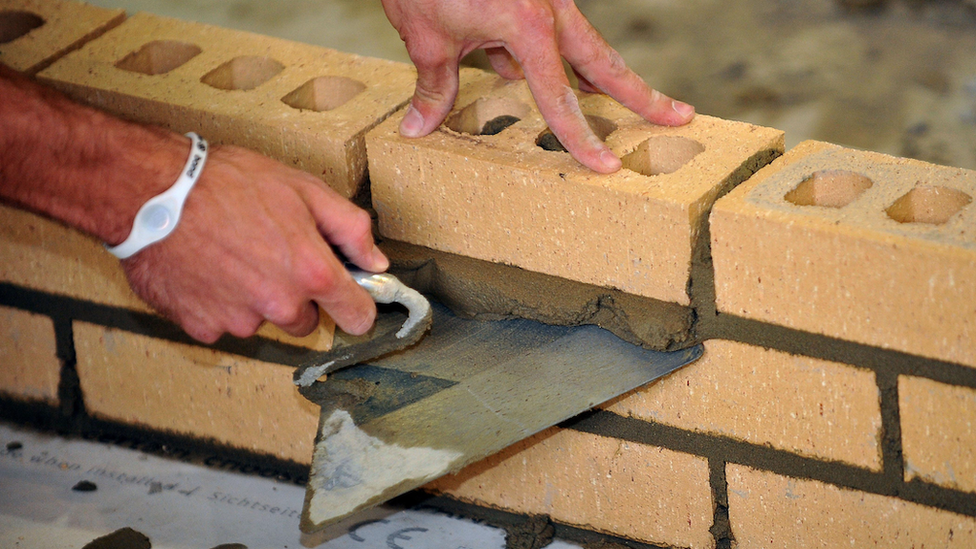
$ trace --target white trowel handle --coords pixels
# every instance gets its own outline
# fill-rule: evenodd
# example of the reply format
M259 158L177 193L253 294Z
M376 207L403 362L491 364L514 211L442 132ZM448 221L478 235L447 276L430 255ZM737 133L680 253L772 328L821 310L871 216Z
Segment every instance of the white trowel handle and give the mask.
M399 303L406 307L408 311L408 318L396 334L396 338L404 338L430 314L430 304L419 292L406 286L394 276L387 273L371 273L347 265L347 268L355 281L373 298L375 302L384 304Z

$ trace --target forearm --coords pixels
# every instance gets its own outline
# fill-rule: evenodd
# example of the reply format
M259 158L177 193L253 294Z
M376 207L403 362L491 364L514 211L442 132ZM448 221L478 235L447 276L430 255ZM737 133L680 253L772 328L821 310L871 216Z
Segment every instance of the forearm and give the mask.
M137 211L144 202L168 188L177 178L189 151L189 139L169 131L123 121L91 108L80 105L0 64L0 161L0 200L62 221L111 244L117 244L124 240L130 231Z

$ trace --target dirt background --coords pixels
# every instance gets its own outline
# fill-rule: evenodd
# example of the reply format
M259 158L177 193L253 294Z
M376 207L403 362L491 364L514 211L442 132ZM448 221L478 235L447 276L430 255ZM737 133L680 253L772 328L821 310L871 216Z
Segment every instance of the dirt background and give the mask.
M577 4L635 71L663 92L694 104L699 112L775 127L787 131L787 148L808 138L976 170L976 0L577 0ZM408 61L403 45L383 14L379 0L91 0L92 4L149 12L262 33L376 57Z

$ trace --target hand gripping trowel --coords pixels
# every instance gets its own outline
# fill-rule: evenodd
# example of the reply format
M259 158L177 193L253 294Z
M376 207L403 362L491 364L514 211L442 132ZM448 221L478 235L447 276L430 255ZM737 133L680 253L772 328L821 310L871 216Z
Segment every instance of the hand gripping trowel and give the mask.
M371 333L356 338L337 332L333 349L298 368L293 378L304 396L322 408L301 521L301 530L311 534L353 513L381 503L482 458L615 397L657 379L697 359L703 352L701 345L674 352L655 352L626 342L598 326L552 326L529 320L476 321L458 318L441 305L430 305L425 298L390 275L355 272L353 277L379 303L400 303L409 313L382 309Z

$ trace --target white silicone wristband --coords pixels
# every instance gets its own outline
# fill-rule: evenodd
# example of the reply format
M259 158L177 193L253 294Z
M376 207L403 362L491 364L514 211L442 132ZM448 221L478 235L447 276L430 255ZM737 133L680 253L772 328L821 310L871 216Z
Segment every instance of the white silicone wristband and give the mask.
M187 161L177 181L166 191L150 199L137 212L132 230L124 242L114 247L106 246L107 250L120 259L125 259L137 253L146 247L162 240L169 236L178 224L184 204L189 193L198 180L205 164L208 150L207 142L196 133L190 132L185 135L191 139L191 150Z

